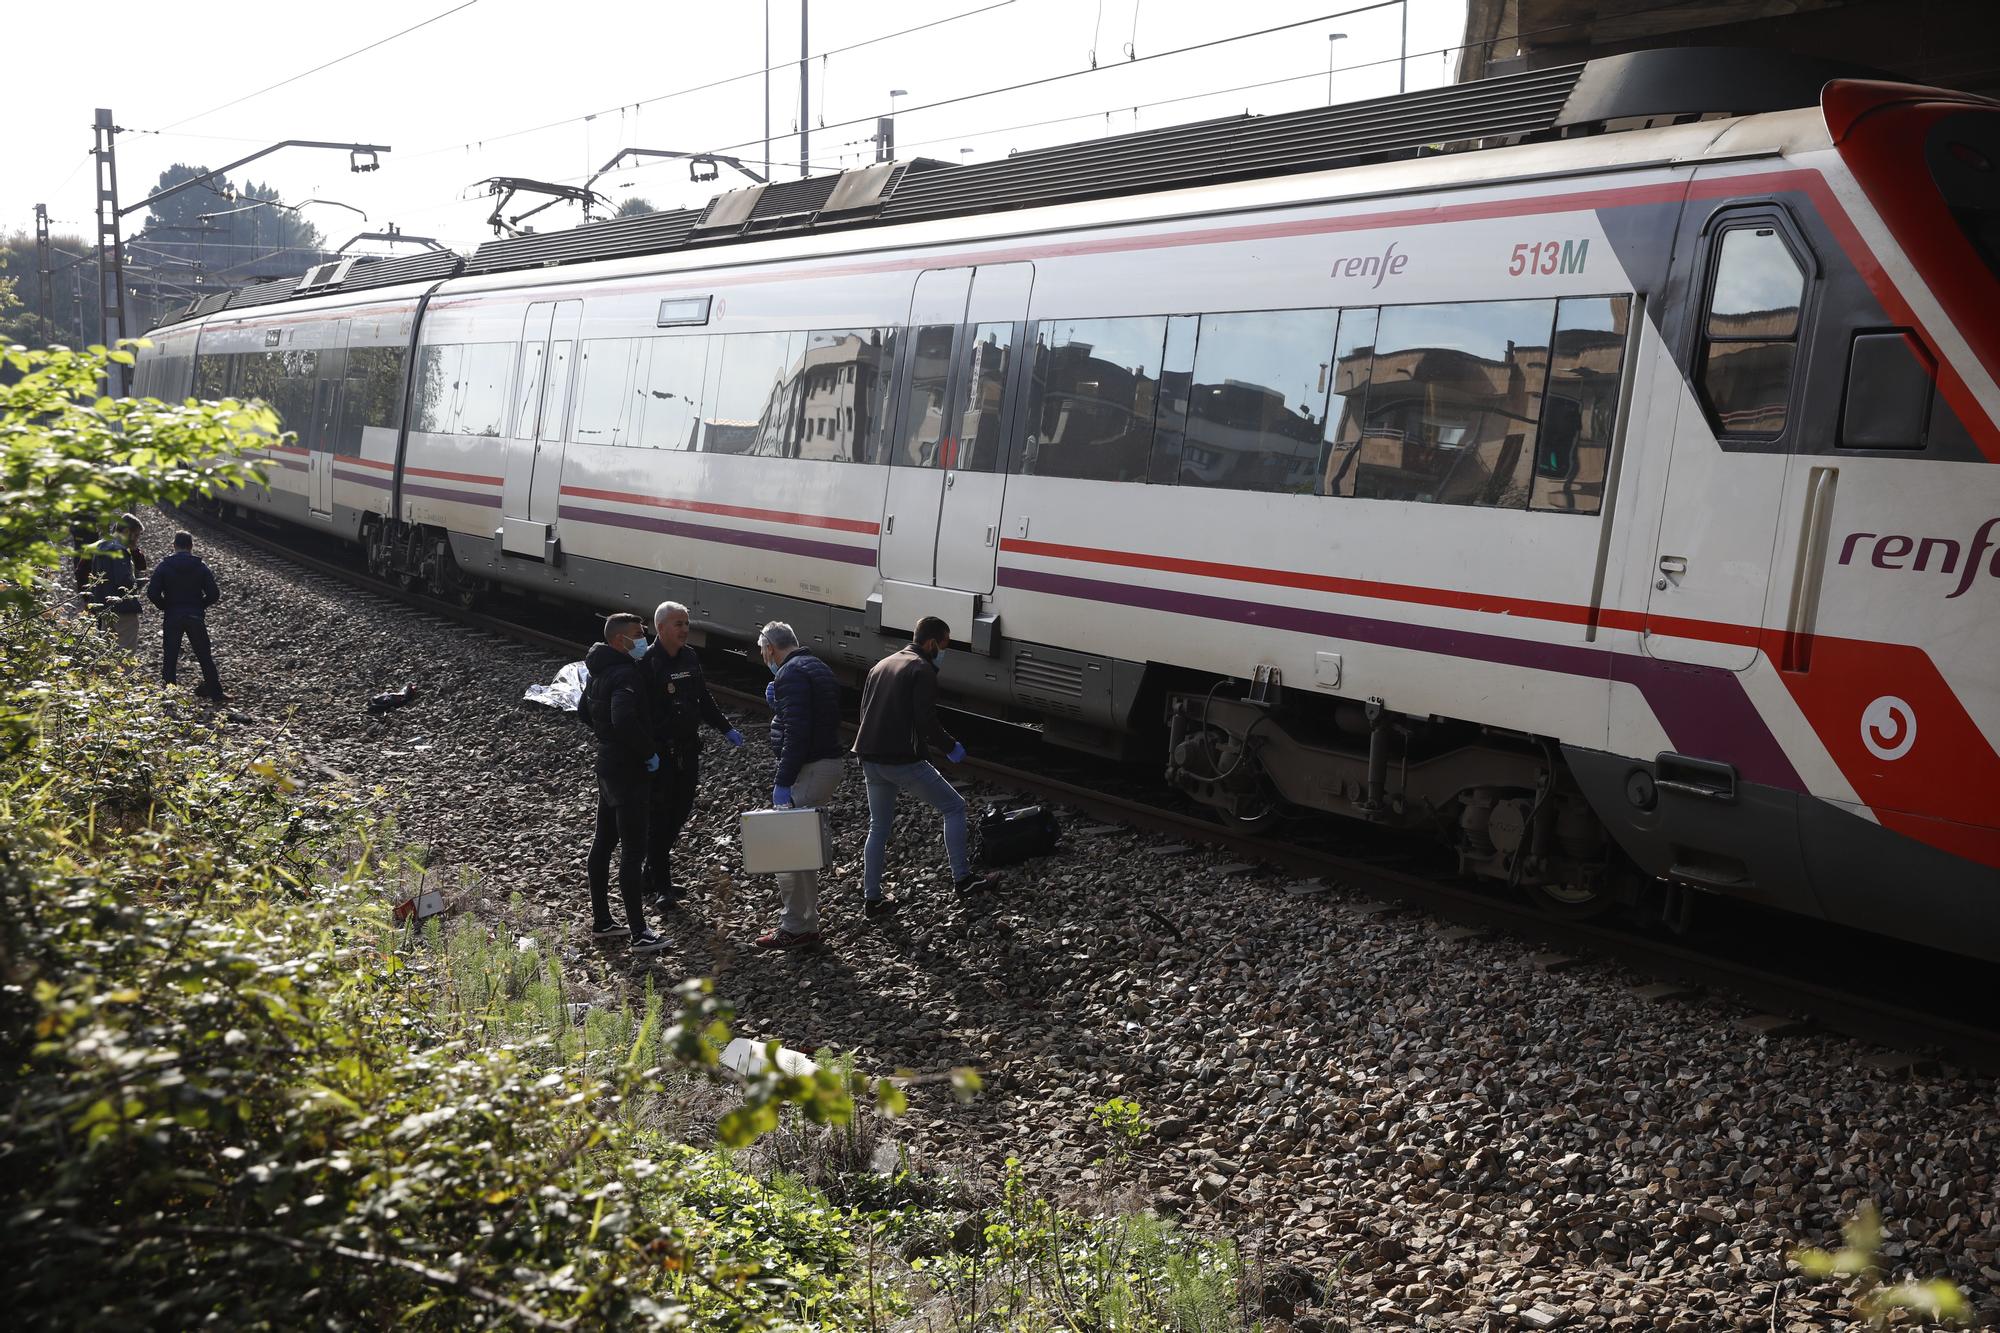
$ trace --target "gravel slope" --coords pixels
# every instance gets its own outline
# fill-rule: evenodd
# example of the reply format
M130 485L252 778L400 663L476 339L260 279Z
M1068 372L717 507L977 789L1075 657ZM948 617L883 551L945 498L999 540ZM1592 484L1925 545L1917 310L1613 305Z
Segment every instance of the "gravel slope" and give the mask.
M1420 916L1360 912L1337 892L1224 870L1206 851L1174 852L1126 830L1076 831L1065 852L1014 873L1003 896L971 908L952 899L934 817L910 810L891 854L890 885L909 905L894 926L871 928L859 916L859 853L867 816L857 770L840 791L836 866L822 895L829 947L810 955L764 956L747 945L776 921L771 885L732 878L734 813L767 800L771 765L760 715L743 717L744 751L709 744L704 790L678 862L696 900L666 926L675 946L648 964L590 942L583 865L594 801L586 737L574 720L519 702L526 685L551 678L559 659L355 595L203 529L196 534L225 591L211 620L225 681L245 725L295 747L308 774L341 774L463 882L461 905L566 935L576 969L601 983L710 974L739 1007L738 1030L860 1052L864 1068L935 1070L966 1062L988 1071L988 1093L968 1108L920 1088L898 1136L981 1182L1011 1153L1045 1186L1085 1199L1103 1191L1088 1108L1116 1094L1137 1099L1156 1128L1139 1156L1144 1194L1202 1228L1232 1232L1265 1264L1295 1262L1332 1281L1324 1308L1298 1311L1299 1327L1803 1329L1844 1327L1839 1294L1788 1274L1788 1246L1836 1243L1839 1222L1872 1197L1890 1222L1889 1263L1958 1281L1989 1323L2000 1322L2000 1135L1995 1082L1954 1072L1876 1072L1865 1048L1822 1035L1771 1040L1740 1029L1726 1002L1647 1003L1605 965L1542 974L1512 940L1454 937ZM415 706L370 719L364 700L413 679L425 693Z

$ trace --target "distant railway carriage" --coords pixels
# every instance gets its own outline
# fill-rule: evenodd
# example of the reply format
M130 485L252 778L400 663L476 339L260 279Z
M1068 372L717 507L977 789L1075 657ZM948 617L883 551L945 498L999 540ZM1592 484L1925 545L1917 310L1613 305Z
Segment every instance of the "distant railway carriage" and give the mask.
M706 208L491 243L473 257L354 262L201 304L154 336L138 391L263 397L298 438L269 450L270 483L229 503L358 542L373 567L466 599L500 584L606 606L684 600L702 632L741 640L779 616L843 669L865 670L927 612L944 615L969 650L946 658L945 688L966 706L1043 724L1050 741L1103 750L1161 741L1177 783L1242 824L1290 807L1436 831L1470 872L1526 887L1555 909L1582 911L1662 885L1738 896L1988 958L2000 958L2000 218L2000 105L1945 92L1744 67L1736 54L1651 52L1351 106L1185 127L970 165L900 164L720 196Z

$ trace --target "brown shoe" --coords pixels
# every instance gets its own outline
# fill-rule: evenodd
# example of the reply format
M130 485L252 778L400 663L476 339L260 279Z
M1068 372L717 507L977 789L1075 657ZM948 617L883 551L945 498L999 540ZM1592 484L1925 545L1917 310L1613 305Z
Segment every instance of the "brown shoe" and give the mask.
M781 929L773 931L754 940L755 947L768 950L783 951L812 947L820 942L821 937L818 932L800 933Z

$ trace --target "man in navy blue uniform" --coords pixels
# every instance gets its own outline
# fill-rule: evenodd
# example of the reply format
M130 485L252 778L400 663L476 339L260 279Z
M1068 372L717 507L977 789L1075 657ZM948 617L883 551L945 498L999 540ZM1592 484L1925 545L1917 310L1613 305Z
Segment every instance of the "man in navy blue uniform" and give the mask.
M700 773L701 727L705 723L721 734L732 748L741 747L744 739L714 701L696 651L689 645L690 615L683 603L661 602L654 614L655 643L641 660L640 669L647 682L655 736L662 767L652 777L648 817L649 845L645 877L651 906L665 912L677 903L671 860L673 848L692 811Z
M638 664L650 647L639 615L619 612L606 618L602 638L586 655L587 684L578 709L596 740L595 768L598 792L595 835L588 855L587 871L593 909L593 935L602 938L630 934L633 952L647 954L665 949L668 941L646 927L642 898L642 873L648 844L647 823L650 778L660 767L645 683ZM626 919L623 928L612 920L609 903L610 864L614 850L619 851L619 883Z
M219 703L224 697L205 621L205 611L219 600L219 587L207 564L192 553L192 534L180 530L173 537L174 552L157 563L146 585L145 598L163 613L163 642L162 675L165 683L176 683L179 658L183 637L193 646L204 680L196 695Z
M839 683L831 669L811 651L801 646L791 625L773 620L762 628L758 641L762 657L775 678L766 695L773 708L771 739L778 756L772 795L773 807L826 808L843 775L844 757L840 739L841 704ZM786 950L812 946L820 940L817 871L780 873L781 913L778 928L754 941L759 948Z

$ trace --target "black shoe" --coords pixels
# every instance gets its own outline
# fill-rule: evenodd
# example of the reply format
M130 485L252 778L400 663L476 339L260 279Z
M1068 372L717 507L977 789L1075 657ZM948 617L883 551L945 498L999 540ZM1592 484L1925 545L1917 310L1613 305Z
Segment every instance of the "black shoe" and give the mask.
M632 952L638 954L650 954L665 950L669 945L669 940L649 929L634 937L630 946Z
M955 892L961 896L971 896L981 894L997 888L1002 879L1001 873L995 872L975 872L955 881L954 886Z
M870 920L883 920L893 917L900 911L902 904L896 899L886 896L869 900L864 901L864 916Z
M598 923L593 925L591 932L592 936L599 939L620 937L630 934L629 928L611 923Z
M679 901L672 893L654 893L647 896L644 901L644 905L650 910L661 913L671 912L679 908Z

